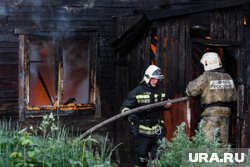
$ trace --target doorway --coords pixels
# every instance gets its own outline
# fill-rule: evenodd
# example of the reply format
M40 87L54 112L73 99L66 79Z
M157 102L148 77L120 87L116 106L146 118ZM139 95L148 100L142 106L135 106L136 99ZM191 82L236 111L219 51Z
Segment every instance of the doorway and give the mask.
M196 43L192 43L192 80L196 78L204 72L203 66L200 62L200 60L203 54L209 51L210 51L218 53L221 59L224 70L229 74L230 74L233 79L236 89L240 83L238 79L238 72L239 74L238 67L240 54L239 51L239 47L225 44L214 44L202 42L194 42ZM240 140L241 136L239 131L241 124L240 126L239 116L240 114L238 110L237 112L237 102L233 102L230 106L231 110L230 122L229 127L229 143L232 147L236 147L240 145ZM192 111L192 124L193 129L197 129L199 123L201 119L200 115L201 113L201 105L199 99L195 99L193 103L191 103Z

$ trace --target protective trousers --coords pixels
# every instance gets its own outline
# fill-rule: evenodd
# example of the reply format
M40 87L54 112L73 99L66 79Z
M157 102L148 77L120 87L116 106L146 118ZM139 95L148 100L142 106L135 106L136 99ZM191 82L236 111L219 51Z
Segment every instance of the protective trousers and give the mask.
M203 130L205 134L205 138L208 140L214 139L216 130L220 133L218 133L221 143L224 144L228 144L229 123L230 110L231 109L227 107L213 106L214 107L209 107L205 109L201 115L203 119L204 123L204 125L202 129Z
M135 166L138 167L145 167L147 166L147 162L148 158L154 159L156 158L156 154L158 147L158 140L162 139L164 136L163 130L160 134L156 134L153 136L147 136L140 134L134 136L135 146L135 155L136 153Z
M216 134L215 135L217 129L218 131L219 129L219 133L218 134L222 144L224 144L222 145L228 144L228 140L229 124L229 117L227 116L205 116L207 117L203 117L204 123L204 125L202 129L205 134L205 138L206 140L210 140L214 139Z

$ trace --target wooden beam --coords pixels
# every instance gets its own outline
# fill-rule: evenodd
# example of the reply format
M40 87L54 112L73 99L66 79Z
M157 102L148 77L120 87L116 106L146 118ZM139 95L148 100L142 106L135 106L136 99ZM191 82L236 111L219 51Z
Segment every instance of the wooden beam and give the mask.
M244 42L243 41L241 42L236 42L226 41L222 40L224 41L219 40L221 41L217 40L213 40L197 39L192 39L192 42L195 43L196 43L208 46L239 46L243 45Z
M244 5L250 4L250 0L240 0L236 1L232 0L225 0L227 1L216 2L212 2L200 5L197 5L189 7L181 8L173 10L165 10L154 12L146 12L140 21L139 21L130 29L122 36L115 41L114 45L116 45L117 50L124 54L129 50L130 46L132 46L140 35L141 33L146 31L145 29L149 26L152 21L180 16L187 15L211 11L226 8Z
M27 98L25 96L25 77L24 73L25 69L24 65L25 53L24 42L25 44L25 37L24 35L20 35L19 38L20 45L19 50L19 94L18 98L19 108L19 120L22 121L24 120L25 108L25 99L23 98Z
M42 36L47 37L73 37L71 36L79 37L79 38L91 36L90 35L91 32L91 35L97 31L97 29L89 28L85 28L80 31L76 29L69 29L71 30L67 32L63 31L51 31L41 30L26 28L21 29L17 28L15 30L15 34L26 35Z
M146 12L145 14L149 21L153 21L173 17L185 15L187 15L199 13L226 8L244 5L250 4L250 1L248 0L236 0L238 1L232 0L225 0L227 1L213 2L212 2L200 5L197 5L189 7L181 8L173 10L168 10L170 9L154 12Z
M130 50L130 48L135 42L141 34L145 31L149 24L149 20L148 19L145 15L132 27L122 36L116 40L114 44L118 50L119 51L122 53L122 52L126 52L125 53ZM121 49L123 50L120 50Z

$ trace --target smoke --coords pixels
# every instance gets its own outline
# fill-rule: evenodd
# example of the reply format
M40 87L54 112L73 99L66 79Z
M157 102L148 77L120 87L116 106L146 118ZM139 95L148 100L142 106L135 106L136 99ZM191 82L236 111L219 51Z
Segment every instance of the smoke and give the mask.
M91 8L93 8L95 4L95 0L83 0L78 3L74 4L74 6L65 6L63 7L67 12L72 13L78 13L84 10Z
M30 60L30 74L32 78L36 80L33 81L37 83L38 77L37 75L39 70L43 70L41 69L46 66L46 68L53 66L54 66L55 57L53 56L55 55L53 49L53 42L46 41L42 41L36 42L32 40L33 41L30 41L28 46L29 50Z
M35 105L51 105L49 100L47 99L51 96L54 100L56 96L55 87L55 55L53 47L55 44L52 43L55 41L46 41L39 39L30 39L28 42L28 48L30 71L30 104ZM48 90L50 95L49 96L45 93L43 93L46 89ZM42 86L42 80L45 82L46 88ZM40 73L40 78L38 74L38 73Z
M37 6L41 6L43 4L43 0L6 0L7 3L14 6L25 5L29 4L30 5Z
M4 6L0 6L0 15L6 15L7 13L6 7Z
M139 0L137 0L119 0L122 2L135 2Z
M88 43L81 41L77 42L67 41L65 46L64 47L63 55L64 67L64 99L67 100L67 98L76 98L76 103L87 103L88 101L89 87L89 78L88 80L89 72L89 61L88 48L87 50Z

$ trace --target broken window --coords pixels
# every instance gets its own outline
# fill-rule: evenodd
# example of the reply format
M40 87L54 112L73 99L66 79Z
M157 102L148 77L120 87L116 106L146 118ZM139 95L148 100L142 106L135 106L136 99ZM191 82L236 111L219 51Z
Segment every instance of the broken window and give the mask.
M21 117L25 115L26 116L33 113L46 113L46 111L61 111L65 112L70 111L93 111L96 106L96 89L95 57L96 57L94 37L86 37L82 38L70 37L58 38L35 36L30 36L20 35L20 55L21 59L20 72L22 74L20 79L19 100L21 112Z

